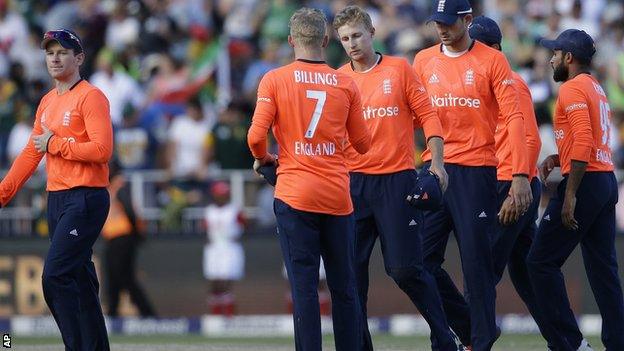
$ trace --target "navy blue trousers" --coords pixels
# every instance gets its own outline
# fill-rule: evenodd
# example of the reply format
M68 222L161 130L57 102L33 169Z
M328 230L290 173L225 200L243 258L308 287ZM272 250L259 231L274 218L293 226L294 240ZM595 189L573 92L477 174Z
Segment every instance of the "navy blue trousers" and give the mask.
M354 249L354 222L352 214L340 216L308 212L294 209L276 197L274 204L281 249L291 287L294 309L295 346L297 351L319 351L322 346L320 316L320 309L318 301L319 265L321 255L324 262L327 282L332 301L332 314L336 351L350 351L359 350L361 341L361 317L353 267Z
M360 303L364 318L367 318L367 302L369 282L369 260L376 241L379 237L386 272L408 296L430 325L436 346L441 350L457 350L442 308L442 303L433 278L423 265L422 232L422 212L407 204L406 197L416 182L417 174L414 169L385 175L368 175L360 173L350 173L351 196L354 204L356 224L356 239L355 267ZM363 323L363 350L374 350L367 323Z
M436 211L425 211L423 235L425 267L435 278L450 326L454 331L470 330L471 340L462 340L462 343L472 345L474 351L490 350L496 338L495 307L495 285L496 281L493 269L491 250L491 239L496 217L497 184L495 167L474 167L446 164L445 167L449 175L449 186L444 195L443 207ZM463 297L449 275L442 267L449 236L453 230L458 243L464 277L465 292ZM464 318L467 313L471 318ZM469 307L465 309L467 300Z
M567 180L567 176L558 186L556 195L550 201L540 223L536 237L527 258L528 267L538 304L553 332L548 339L555 350L577 350L583 338L570 305L561 268L576 246L580 243L587 276L602 317L602 341L608 351L624 350L624 305L614 243L615 237L615 205L618 200L617 183L613 172L586 172L577 191L576 198L575 217L579 224L579 229L575 231L565 229L562 224L561 213Z
M500 282L506 266L508 267L510 278L518 294L525 304L536 322L543 336L547 339L548 327L542 312L538 307L532 284L528 274L526 259L537 229L536 223L541 195L541 184L538 178L534 178L531 183L533 201L527 212L519 218L517 222L511 225L505 226L496 221L492 241L492 258L496 283ZM463 320L470 320L469 308L467 302L462 306L461 301L462 297L459 293L455 298L457 302L449 305L457 309L446 312L450 315ZM497 208L500 209L503 203L507 199L511 186L511 181L498 181L497 190ZM465 323L457 322L455 324L465 327L456 331L461 340L470 340L470 330Z
M48 192L48 222L51 244L45 261L42 279L44 298L59 328L67 351L110 350L107 332L98 295L99 285L92 259L92 248L100 233L108 214L110 203L108 191L104 188L76 188L68 190Z

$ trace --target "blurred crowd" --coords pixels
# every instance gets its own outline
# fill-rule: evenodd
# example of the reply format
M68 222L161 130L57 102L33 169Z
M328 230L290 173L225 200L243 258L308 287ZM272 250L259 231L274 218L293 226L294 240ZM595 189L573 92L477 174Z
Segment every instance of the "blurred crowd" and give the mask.
M61 28L73 28L83 40L87 60L82 68L82 76L101 89L109 98L115 131L115 152L121 166L126 169L165 169L176 188L186 192L203 191L212 169L249 169L253 161L246 144L246 134L253 111L258 82L266 72L292 60L292 52L287 43L289 18L295 9L305 5L322 9L331 22L334 13L349 4L357 4L365 8L374 18L376 48L383 53L404 56L411 62L416 52L435 43L435 29L426 23L432 4L430 0L376 0L344 1L315 0L299 1L271 0L0 0L0 169L6 169L28 140L38 100L51 88L39 44L45 30ZM624 168L624 37L624 3L620 0L474 0L474 13L488 15L499 22L503 32L503 49L513 66L527 81L531 89L543 141L542 157L556 152L552 131L552 109L557 90L549 63L551 53L537 45L538 39L554 37L565 28L580 28L592 35L597 43L597 54L594 60L594 71L606 88L610 100L613 119L611 142L618 168ZM328 64L337 67L347 61L340 44L334 39L327 51ZM183 205L201 202L203 196L184 197ZM170 204L176 193L168 192L162 203Z

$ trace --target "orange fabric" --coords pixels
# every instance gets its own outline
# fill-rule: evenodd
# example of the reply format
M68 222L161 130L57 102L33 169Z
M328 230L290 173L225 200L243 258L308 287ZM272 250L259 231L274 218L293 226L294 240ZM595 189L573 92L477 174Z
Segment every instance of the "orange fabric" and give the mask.
M120 202L116 199L111 199L110 210L106 221L104 225L101 233L104 238L108 240L123 236L132 234L132 226L128 217L125 213L123 207Z
M530 180L537 175L537 162L541 147L541 141L531 95L530 91L526 83L518 73L512 72L514 83L519 95L519 107L523 115L526 137L526 142L529 159L529 164L531 171L529 175ZM505 124L505 120L502 115L499 115L495 137L496 143L496 155L498 159L497 176L497 180L509 181L513 179L512 165L511 161L512 157L508 131Z
M483 44L475 41L470 49L460 57L448 57L441 51L441 45L437 45L419 52L415 57L413 66L428 92L432 104L437 110L444 133L444 146L445 162L468 166L496 166L498 162L495 153L495 140L494 136L500 108L509 132L512 151L513 174L529 174L529 168L525 137L523 118L518 106L518 95L512 84L511 68L502 53ZM429 151L424 151L423 160L430 160L431 156Z
M559 154L562 174L569 174L572 160L588 162L586 171L614 171L611 150L609 146L611 119L610 109L606 95L602 87L594 77L588 74L581 74L561 85L555 109L554 122L554 132Z
M259 84L257 101L251 127L248 133L248 143L254 157L259 158L266 156L267 133L270 126L279 146L279 156L278 179L274 196L296 209L311 212L339 215L346 215L353 211L349 190L349 180L344 151L345 144L349 141L358 152L364 153L370 148L371 138L362 116L362 105L358 89L350 77L329 67L324 63L320 63L298 60L288 65L271 71L264 76ZM315 119L319 123L314 127Z
M0 184L0 202L5 206L34 172L43 155L34 148L32 136L42 134L42 122L55 134L49 141L46 155L47 191L64 190L80 186L103 187L108 186L108 162L112 154L113 146L113 136L108 101L100 90L83 80L70 90L59 96L54 88L42 98L37 110L33 131L26 147L16 159L8 173Z
M109 185L108 189L107 189L110 195L110 209L106 220L101 232L103 237L108 240L118 237L132 234L133 229L130 220L117 196L118 192L124 184L126 182L118 177Z
M436 112L431 106L427 93L407 61L402 58L383 55L378 65L366 72L356 72L352 69L351 62L338 69L353 78L362 96L363 112L363 118L372 136L371 148L366 154L360 155L348 144L346 151L347 161L350 171L372 174L386 174L415 168L415 159L414 128L418 128L422 125L427 139L433 136L442 136L442 131L439 119Z

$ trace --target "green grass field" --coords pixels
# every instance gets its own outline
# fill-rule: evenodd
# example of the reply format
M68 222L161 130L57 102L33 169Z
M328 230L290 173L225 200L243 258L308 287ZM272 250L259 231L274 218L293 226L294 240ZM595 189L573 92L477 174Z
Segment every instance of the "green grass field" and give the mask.
M285 351L295 349L291 338L208 338L194 335L184 336L159 336L111 336L111 350L128 351L157 351L161 350L174 351L183 350L188 351L203 350L242 351L263 350ZM373 337L377 351L413 351L430 350L428 338L422 337L398 337L386 335L377 335ZM502 335L492 350L501 351L520 351L547 350L544 341L538 335ZM59 338L40 338L12 337L12 349L27 351L60 351L64 350ZM324 350L333 350L333 338L327 335L324 339ZM597 350L604 349L599 339L595 337L589 339L591 345Z

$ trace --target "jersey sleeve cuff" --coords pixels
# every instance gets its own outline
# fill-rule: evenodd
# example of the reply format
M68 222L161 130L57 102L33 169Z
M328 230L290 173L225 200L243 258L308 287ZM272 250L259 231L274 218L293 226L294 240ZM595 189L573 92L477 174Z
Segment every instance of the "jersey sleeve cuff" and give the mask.
M592 148L588 146L582 146L576 145L572 150L570 155L570 159L576 160L582 162L589 162Z

